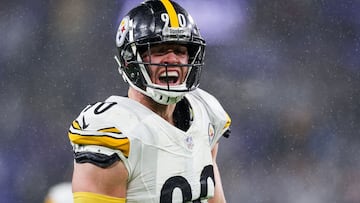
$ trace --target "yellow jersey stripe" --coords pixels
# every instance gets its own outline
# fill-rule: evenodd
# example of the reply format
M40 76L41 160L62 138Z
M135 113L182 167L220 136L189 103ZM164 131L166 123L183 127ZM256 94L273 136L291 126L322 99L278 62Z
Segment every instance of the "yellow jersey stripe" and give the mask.
M122 134L122 132L116 128L115 127L111 127L109 128L99 129L98 132L107 132L111 133Z
M179 27L179 23L178 19L177 14L173 6L169 0L161 0L161 1L163 4L169 16L170 20L170 26L174 28L178 28Z
M127 137L119 139L111 137L105 135L101 136L94 135L90 135L84 136L86 135L81 135L70 132L69 131L68 136L71 142L75 144L86 145L97 145L106 147L119 150L123 153L125 157L128 157L130 148L130 143L128 138Z
M81 130L81 128L78 122L79 121L74 120L72 123L72 126L74 129Z
M75 192L74 191L73 196L74 203L85 203L83 202L90 203L97 203L99 202L104 203L124 203L126 202L126 198L121 198L109 196L101 194L99 194L88 192Z
M226 114L227 121L223 129L225 129L229 128L229 127L231 124L231 119L227 113Z

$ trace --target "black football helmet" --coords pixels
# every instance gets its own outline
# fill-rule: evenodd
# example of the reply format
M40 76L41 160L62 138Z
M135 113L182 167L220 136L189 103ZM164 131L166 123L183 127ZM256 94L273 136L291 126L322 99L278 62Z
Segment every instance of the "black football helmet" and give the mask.
M124 80L137 90L150 97L155 101L162 104L170 104L175 103L181 100L186 92L194 90L198 87L201 71L204 64L205 46L205 41L201 36L197 27L194 21L188 12L178 4L169 0L149 0L142 3L128 12L122 20L119 26L116 37L116 43L119 53L119 58L114 56L119 65L119 73L123 76ZM140 55L146 51L150 52L150 46L161 43L172 43L183 45L187 47L189 56L189 63L182 66L188 67L187 74L185 80L182 84L174 86L170 85L161 85L155 84L151 81L148 68L151 63L144 63ZM173 64L153 64L167 67L172 66L180 66Z

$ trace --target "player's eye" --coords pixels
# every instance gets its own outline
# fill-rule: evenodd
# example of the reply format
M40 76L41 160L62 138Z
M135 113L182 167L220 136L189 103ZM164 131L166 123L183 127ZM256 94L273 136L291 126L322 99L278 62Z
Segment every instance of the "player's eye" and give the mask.
M184 55L188 54L187 48L186 46L176 45L156 45L151 47L151 55L160 56L165 55L172 52L173 53L177 55ZM146 52L145 52L143 56L146 56Z
M179 47L178 47L173 50L173 52L177 55L187 55L187 48L183 46Z

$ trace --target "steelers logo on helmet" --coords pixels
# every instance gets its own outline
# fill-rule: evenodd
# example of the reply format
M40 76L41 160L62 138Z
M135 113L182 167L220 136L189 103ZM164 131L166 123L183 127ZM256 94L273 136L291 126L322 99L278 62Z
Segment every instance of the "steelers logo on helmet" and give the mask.
M117 33L116 38L116 43L117 47L119 47L123 45L125 41L125 36L126 38L127 33L129 30L129 17L127 16L125 17L124 17L120 23Z
M169 0L149 0L142 3L128 12L120 23L116 37L116 43L119 53L119 58L115 58L119 64L119 71L122 75L124 79L132 87L144 94L150 97L155 101L162 104L170 104L175 103L181 100L186 92L192 91L198 87L202 68L204 64L205 46L205 41L201 36L197 27L194 21L188 12L178 4ZM179 64L159 64L145 63L142 59L141 54L145 51L151 53L150 49L153 45L162 44L162 43L179 44L187 47L188 57L189 59L187 64L181 64L181 67L186 67L187 70L184 79L180 84L172 85L157 84L152 81L149 72L149 66L153 65L167 67L179 66ZM166 74L169 78L172 74Z

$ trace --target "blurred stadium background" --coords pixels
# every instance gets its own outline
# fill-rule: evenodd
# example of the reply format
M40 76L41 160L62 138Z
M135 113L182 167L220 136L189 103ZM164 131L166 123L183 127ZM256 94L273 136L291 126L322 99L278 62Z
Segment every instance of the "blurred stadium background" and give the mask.
M348 203L360 203L360 106L360 1L350 0L274 0L270 1L260 0L178 0L182 5L189 10L207 40L207 59L200 87L209 91L219 99L232 117L232 136L228 139L222 139L218 159L228 202L261 203L327 203L331 202ZM113 57L116 52L114 40L118 22L128 9L137 4L141 0L72 0L52 1L1 0L0 16L0 200L5 203L41 203L51 185L64 181L70 181L72 169L72 152L67 137L67 131L71 122L86 104L101 101L113 94L126 95L127 86L117 72Z

